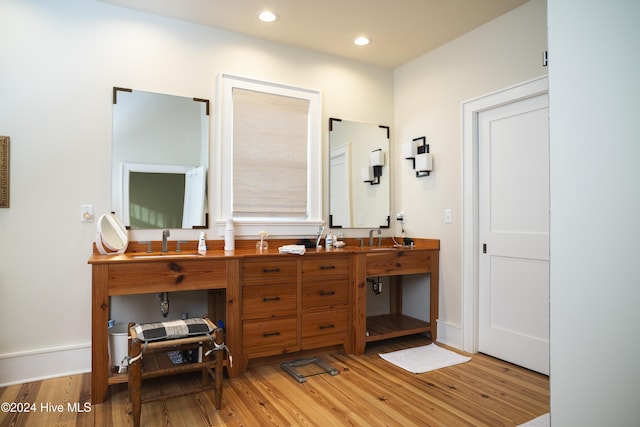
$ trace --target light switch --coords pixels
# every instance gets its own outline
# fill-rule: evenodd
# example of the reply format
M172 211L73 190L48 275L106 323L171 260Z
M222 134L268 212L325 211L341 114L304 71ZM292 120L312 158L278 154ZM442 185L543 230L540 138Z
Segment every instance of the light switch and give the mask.
M94 219L94 210L93 205L81 205L81 222L92 222Z
M452 210L449 208L448 208L444 210L444 220L445 224L451 224L452 222Z

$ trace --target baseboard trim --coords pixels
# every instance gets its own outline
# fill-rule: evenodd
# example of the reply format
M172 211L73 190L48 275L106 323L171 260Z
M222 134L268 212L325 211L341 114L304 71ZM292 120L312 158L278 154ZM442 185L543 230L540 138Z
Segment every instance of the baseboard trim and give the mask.
M76 345L5 354L0 355L0 387L59 377L84 373L91 371L91 344L79 344Z
M0 387L76 374L91 372L91 344L81 344L77 345L0 355ZM438 319L438 342L456 349L462 349L462 327Z
M442 320L438 320L437 326L438 330L437 341L438 342L456 349L462 350L462 329L459 325L455 325Z

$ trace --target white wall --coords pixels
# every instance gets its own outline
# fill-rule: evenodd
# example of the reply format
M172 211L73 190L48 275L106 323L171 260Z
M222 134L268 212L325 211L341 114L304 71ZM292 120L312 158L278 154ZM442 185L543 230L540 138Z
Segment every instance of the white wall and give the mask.
M215 100L216 75L225 73L320 90L323 97L323 141L326 154L328 117L372 123L393 123L393 76L391 71L214 29L145 14L89 0L1 0L0 5L0 135L11 136L11 208L0 210L0 384L90 370L91 269L88 264L96 223L80 223L80 204L94 204L96 215L111 210L111 92L113 86ZM172 232L172 239L197 239L197 231ZM133 239L161 238L156 230L152 234L134 233ZM327 185L325 154L324 180Z
M640 257L640 177L638 170L640 151L638 128L640 89L640 3L632 0L594 1L569 1L549 0L550 98L551 222L551 421L553 426L637 426L640 419L638 400L640 345L638 330L640 323L640 282L638 268Z
M462 249L461 245L462 235L461 210L462 170L461 104L465 101L546 74L548 70L542 66L542 54L547 49L546 2L542 0L532 0L524 5L461 37L400 67L395 70L395 158L400 159L400 144L425 135L434 159L434 170L429 177L416 178L409 160L400 160L396 169L395 208L406 213L406 229L408 237L428 237L441 239L440 273L439 340L461 349L462 305ZM444 224L444 211L447 207L453 210L453 224Z

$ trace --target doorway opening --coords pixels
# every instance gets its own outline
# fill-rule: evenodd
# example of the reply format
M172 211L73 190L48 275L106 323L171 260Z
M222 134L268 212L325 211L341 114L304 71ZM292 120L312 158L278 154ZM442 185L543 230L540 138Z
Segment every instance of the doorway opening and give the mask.
M462 340L463 350L472 353L478 352L479 309L480 257L482 253L482 243L480 239L480 226L479 222L480 210L479 175L479 117L481 113L494 108L548 93L548 78L544 76L463 103L463 198L462 202L463 218L462 289Z

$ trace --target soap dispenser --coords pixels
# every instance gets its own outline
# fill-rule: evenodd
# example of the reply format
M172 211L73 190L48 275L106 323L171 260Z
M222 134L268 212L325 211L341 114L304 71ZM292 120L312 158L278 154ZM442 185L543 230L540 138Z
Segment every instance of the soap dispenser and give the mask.
M201 232L199 238L198 249L198 253L201 255L205 255L207 250L207 248L205 236L205 232Z

